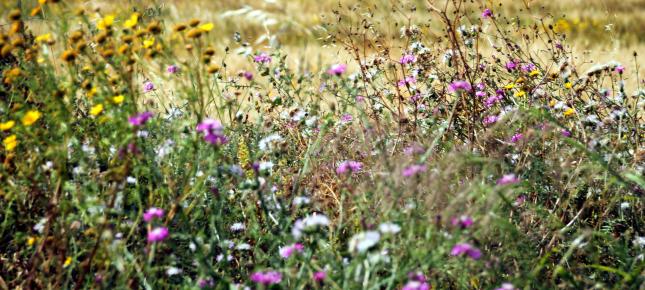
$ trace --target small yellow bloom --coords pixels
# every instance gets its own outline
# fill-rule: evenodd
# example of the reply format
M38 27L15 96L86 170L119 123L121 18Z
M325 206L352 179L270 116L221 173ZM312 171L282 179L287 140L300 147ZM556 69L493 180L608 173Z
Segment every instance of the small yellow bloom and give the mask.
M549 102L549 106L552 107L554 107L556 105L557 101L554 99L553 99Z
M122 95L117 95L119 96L114 96L112 99L113 103L118 104L119 104L123 103L124 99L124 96Z
M114 22L115 16L112 14L106 16L97 23L97 28L100 30L105 30L112 26Z
M564 84L564 87L568 89L571 89L573 85L572 84L571 82L568 82Z
M34 245L36 240L36 238L34 237L30 237L32 236L28 237L27 241L27 245L30 247Z
M3 143L7 151L13 151L17 145L17 138L15 134L7 137L3 140Z
M37 63L40 63L41 64L45 62L45 58L41 57L38 57L37 59Z
M575 114L575 109L571 108L567 108L569 109L565 110L563 114L565 115L563 116L570 116L574 114Z
M132 14L129 19L125 21L124 26L126 28L131 28L137 25L139 16L139 13L136 13L136 12Z
M48 1L46 0L38 0L38 3L40 4L44 4Z
M98 104L94 106L90 109L90 113L92 116L96 116L98 115L102 112L104 108L102 104Z
M529 74L529 76L533 77L534 76L540 75L541 74L539 70L536 69L536 70L531 71Z
M15 123L15 121L11 120L8 121L3 123L0 123L0 131L5 131L9 130L14 127Z
M151 37L151 38L144 40L143 43L144 48L149 48L155 43L155 39Z
M513 95L516 97L523 97L527 94L523 91L521 90L517 92Z
M67 267L71 264L72 260L72 258L68 256L64 262L63 267Z
M36 122L42 115L38 110L30 110L23 116L22 121L23 125L28 126L30 126Z
M92 87L87 93L87 95L90 99L91 98L96 95L97 91L97 88L96 87Z
M508 89L513 89L515 86L515 84L511 83L507 85L503 88Z
M210 23L206 23L199 26L198 28L202 30L207 32L211 31L214 27L214 24L209 22Z
M39 43L44 42L49 42L51 39L51 34L49 33L41 35L40 35L35 38L35 42Z

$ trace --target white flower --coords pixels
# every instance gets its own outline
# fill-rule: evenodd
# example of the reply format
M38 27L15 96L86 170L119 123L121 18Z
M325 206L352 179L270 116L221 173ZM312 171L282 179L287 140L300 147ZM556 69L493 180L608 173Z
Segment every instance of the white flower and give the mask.
M302 232L305 231L313 230L319 227L325 227L329 225L329 219L325 215L319 214L313 214L302 219L296 220L292 229L292 234L294 238L298 239L302 236Z
M174 267L170 266L166 271L166 274L169 276L171 276L179 274L183 272L181 269Z
M395 234L399 232L400 232L401 228L400 226L394 223L383 223L379 225L379 231L384 234Z
M376 231L369 231L363 232L357 234L352 237L349 243L349 251L354 252L363 253L378 243L380 239L380 233Z
M262 171L270 171L274 165L272 162L268 161L266 162L260 162L259 165L259 170Z
M259 141L258 146L261 151L273 150L274 144L282 141L283 139L279 134L275 133L270 135L269 135Z
M137 183L137 179L135 177L129 176L126 178L126 182L130 184L135 184Z
M243 223L237 222L230 226L230 230L234 232L237 232L245 230L245 224Z
M310 198L303 196L298 196L293 199L293 205L299 206L300 205L309 204L310 202Z
M137 136L143 138L147 138L149 136L149 132L145 130L141 130L137 132Z
M35 225L34 225L33 229L39 233L43 233L42 232L44 229L45 223L47 222L47 218L43 218Z
M627 202L624 202L620 204L621 209L628 209L630 206L631 205Z
M247 243L243 243L236 246L237 251L238 250L250 250L251 248L251 246Z

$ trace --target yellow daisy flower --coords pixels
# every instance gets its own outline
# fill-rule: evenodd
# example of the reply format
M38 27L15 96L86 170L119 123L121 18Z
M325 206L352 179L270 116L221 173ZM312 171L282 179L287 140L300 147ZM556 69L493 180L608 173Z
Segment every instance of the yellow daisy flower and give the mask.
M22 124L26 126L30 126L36 122L42 115L38 110L29 110L22 119Z
M573 85L572 84L571 82L568 82L564 84L564 87L568 89L571 89Z
M64 262L63 267L67 267L71 264L72 260L72 258L68 256Z
M563 113L565 117L571 116L571 115L575 114L575 109L571 108L568 108L568 109L563 112L565 113Z
M35 38L35 42L39 43L44 42L49 42L51 39L51 34L49 33L41 35L40 35Z
M35 244L36 238L34 237L30 237L32 236L28 237L28 238L26 242L29 247L33 246Z
M209 22L210 23L206 23L199 26L198 28L202 30L207 32L211 31L214 27L214 24Z
M9 130L14 127L15 123L15 121L11 120L8 121L3 123L0 123L0 131L5 131Z
M154 38L151 38L144 40L143 43L144 48L149 48L155 43L155 39Z
M515 86L515 84L511 83L509 84L508 84L503 88L508 89L513 89Z
M124 96L122 95L117 95L112 98L113 103L118 104L116 105L123 103L124 99Z
M126 28L131 28L137 25L139 16L139 13L133 13L128 20L125 21L124 26Z
M521 90L517 92L513 95L516 97L523 97L527 94L523 91Z
M540 75L541 74L539 70L534 70L530 72L529 75L529 76L533 77L534 76Z
M96 116L98 115L103 111L104 107L102 104L98 104L94 106L90 109L90 113L92 116Z
M3 140L3 143L7 151L13 151L17 145L17 137L15 134L7 137Z
M111 14L106 16L97 23L97 28L100 30L105 30L112 26L114 22L115 16L116 15Z

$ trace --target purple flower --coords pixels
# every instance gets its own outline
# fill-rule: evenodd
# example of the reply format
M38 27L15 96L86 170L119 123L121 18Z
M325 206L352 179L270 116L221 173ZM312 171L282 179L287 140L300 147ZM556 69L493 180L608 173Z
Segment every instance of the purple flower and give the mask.
M555 45L556 48L562 50L563 49L563 45L561 43L557 42Z
M461 90L466 91L470 91L473 89L472 88L471 84L467 81L455 81L449 85L449 90L452 92L456 92Z
M343 114L340 119L342 123L348 123L352 121L353 120L353 116L351 114L345 113L347 114Z
M151 230L149 231L147 235L147 239L149 243L155 243L160 242L164 240L168 237L169 233L168 229L165 227L158 227Z
M494 289L497 290L515 290L516 288L510 283L504 283L499 287Z
M415 84L417 81L415 77L413 76L408 76L398 82L398 84L399 87L403 87L403 86Z
M459 243L454 246L453 247L450 254L453 256L461 256L466 255L473 259L473 260L477 260L481 258L482 255L480 250L473 246L467 243Z
M266 64L271 62L272 60L272 59L267 53L263 52L259 54L255 56L254 56L253 60L257 63L259 63Z
M526 200L526 196L525 195L522 195L518 196L513 204L514 206L518 206L518 207L522 205Z
M262 284L266 285L277 284L281 282L282 278L282 274L276 271L268 271L266 272L256 272L251 275L250 278L253 282Z
M530 72L536 69L536 66L532 63L528 63L521 66L521 70L524 72Z
M481 17L484 19L491 18L493 15L492 11L488 8L487 8L482 12Z
M326 279L326 275L327 275L325 271L318 271L313 274L313 280L316 282L321 282Z
M416 62L416 56L412 54L406 54L402 56L399 62L402 64L410 64Z
M473 225L473 223L474 223L472 218L468 216L463 215L458 218L454 218L454 216L451 220L451 224L454 226L458 226L464 229L469 227Z
M336 170L337 174L342 175L340 174L344 174L347 172L355 173L360 171L361 170L363 165L361 162L351 160L347 160L340 163Z
M145 222L149 222L153 220L155 218L162 219L164 215L164 210L159 208L154 207L150 207L143 215L143 218Z
M223 133L223 127L220 121L213 119L206 119L200 123L196 128L197 132L200 132L204 134L204 140L209 143L215 145L222 145L228 143L228 139Z
M361 103L364 102L365 98L365 97L361 95L357 95L355 98L355 100L357 103Z
M507 70L512 71L516 69L518 64L515 62L511 60L512 61L507 62L506 65Z
M479 91L483 91L484 90L486 86L485 87L485 83L481 82L477 84L476 87Z
M407 155L420 154L425 152L425 149L421 146L420 145L415 143L405 148L404 149L404 154Z
M524 138L522 137L524 137L522 133L518 133L514 134L511 138L511 142L513 143L516 143L522 139Z
M245 71L243 74L243 77L249 81L253 80L253 73L249 71Z
M148 81L146 81L143 86L143 92L146 93L147 93L154 90L155 88L154 84L152 82Z
M334 64L327 70L327 74L332 75L340 76L342 74L346 71L347 65L345 64Z
M133 116L128 118L129 123L134 126L136 127L144 125L153 115L153 113L149 112L142 112L144 113L137 114Z
M296 252L300 253L304 250L304 246L300 243L296 243L284 247L280 247L279 252L280 256L284 258L285 259L289 258L292 254Z
M431 289L431 287L427 282L425 275L419 272L415 273L409 273L408 275L409 281L400 289L405 290L427 290Z
M167 67L166 71L171 74L174 74L178 72L179 71L179 67L175 65L171 65Z
M514 174L507 174L505 175L504 175L497 181L497 185L506 185L518 183L521 180Z
M486 93L482 91L478 91L474 94L478 97L481 98L486 97Z
M204 279L203 278L198 280L198 287L201 288L211 287L214 286L214 282L212 278L208 278Z
M492 116L486 116L483 120L483 124L488 126L489 125L496 123L499 119L499 117L494 115L490 115Z
M625 69L622 65L619 65L615 67L615 71L620 74L623 74Z
M567 137L571 137L572 134L571 133L569 130L563 129L561 132L562 136Z
M414 164L404 168L402 174L405 177L409 177L414 176L421 172L425 172L427 170L427 166L423 164L419 165L420 164Z

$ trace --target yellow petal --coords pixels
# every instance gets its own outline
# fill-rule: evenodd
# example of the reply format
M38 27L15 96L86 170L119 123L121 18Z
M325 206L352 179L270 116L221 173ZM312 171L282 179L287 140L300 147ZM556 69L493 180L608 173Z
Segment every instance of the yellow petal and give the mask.
M565 83L565 88L570 89L572 88L572 83L570 82Z
M148 48L152 46L154 44L155 40L154 38L150 38L145 40L144 40L143 44L144 48Z
M7 137L2 141L7 151L13 151L17 145L17 139L16 135L11 135Z
M119 96L114 96L112 99L112 101L116 104L121 104L124 100L124 96L122 95L117 95Z
M575 114L575 109L571 108L568 108L563 114L565 115L563 116L569 116Z
M511 89L515 87L516 86L512 83L511 83L507 85L503 88L507 89Z
M133 13L128 20L125 21L124 26L126 28L131 28L138 24L139 13Z
M0 129L1 131L5 131L9 130L14 127L15 123L15 121L11 120L8 121L3 123L0 123Z
M101 104L97 104L90 109L90 113L92 116L96 116L100 114L103 110L103 105Z
M214 28L214 24L209 22L210 23L206 23L199 26L199 30L200 29L207 32L212 30Z
M35 38L36 43L47 42L51 40L51 34L49 33L41 35L40 35Z
M22 121L23 125L27 126L31 126L33 124L40 118L42 114L37 110L31 110L26 113L24 117L23 115Z

